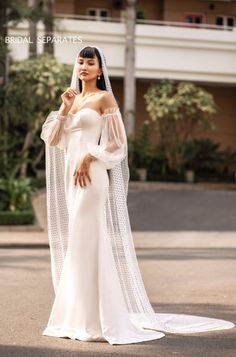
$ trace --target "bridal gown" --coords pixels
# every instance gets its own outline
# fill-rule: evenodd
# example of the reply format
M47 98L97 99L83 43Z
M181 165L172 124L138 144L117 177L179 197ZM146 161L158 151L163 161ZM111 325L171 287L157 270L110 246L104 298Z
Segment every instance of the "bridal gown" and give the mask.
M145 326L129 313L115 264L111 246L105 238L107 234L104 209L108 193L109 177L104 161L98 159L91 162L89 172L91 179L91 184L86 178L86 187L81 187L78 182L75 187L73 175L76 167L85 154L89 152L92 144L97 146L102 128L102 116L96 111L90 108L82 108L78 113L69 115L65 122L57 120L57 112L51 112L50 120L56 124L51 127L50 139L52 145L54 136L58 142L66 139L65 172L65 196L68 209L69 229L68 244L61 274L47 326L42 333L46 336L66 337L83 341L106 341L112 344L125 344L158 339L165 336L164 331L178 333L205 331L230 328L235 325L228 321L211 318L189 315L156 313L157 323L153 326ZM43 139L47 143L49 137L44 134Z

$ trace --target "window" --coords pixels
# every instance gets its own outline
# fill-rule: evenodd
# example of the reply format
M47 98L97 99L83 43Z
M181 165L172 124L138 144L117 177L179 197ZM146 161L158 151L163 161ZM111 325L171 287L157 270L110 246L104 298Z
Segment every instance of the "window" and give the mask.
M96 16L96 9L89 9L88 11L88 15L91 16Z
M234 26L234 17L230 16L223 15L219 15L217 16L216 17L216 25L221 26L235 27Z
M86 11L87 15L93 17L95 17L96 20L106 20L106 19L109 15L109 11L107 9L101 8L88 8Z
M217 16L216 19L216 25L221 26L225 25L224 24L224 18L221 16Z
M103 17L108 17L108 13L107 10L105 10L101 9L100 12L100 16Z
M234 18L232 17L228 17L227 20L227 26L232 27L234 27Z
M187 23L200 24L205 23L205 15L201 13L189 13L185 14L185 20Z

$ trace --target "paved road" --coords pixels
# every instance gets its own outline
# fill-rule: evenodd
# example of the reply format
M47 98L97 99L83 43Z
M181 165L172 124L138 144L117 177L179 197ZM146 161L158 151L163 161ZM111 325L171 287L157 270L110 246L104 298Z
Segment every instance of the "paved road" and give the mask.
M187 313L212 317L224 318L236 322L236 286L235 281L236 257L236 191L174 191L134 192L130 190L128 198L131 226L135 232L134 237L139 264L149 298L156 311L163 312ZM112 346L107 343L84 342L46 337L41 335L47 321L53 300L49 254L46 234L37 232L1 232L0 248L0 272L1 288L0 301L1 311L0 356L34 357L47 356L127 356L168 357L173 356L190 357L236 357L236 329L198 334L179 335L167 334L163 339L141 343L119 346Z
M152 191L142 192L130 191L128 197L128 205L130 216L131 226L134 231L186 231L190 230L209 231L236 231L236 191L223 191L217 190L195 191L188 191L165 190L161 191Z
M0 248L0 272L1 288L0 301L1 311L0 356L31 357L39 357L43 356L52 357L97 356L106 357L113 356L168 357L172 356L189 357L236 357L236 328L223 331L184 335L178 334L167 334L163 339L134 344L112 346L105 342L96 343L75 341L68 339L48 337L40 335L47 322L53 299L53 294L51 282L49 252L46 245L46 233L28 233L1 232L2 238L5 242L16 241L24 243L16 249L12 248ZM156 311L163 312L187 313L212 317L224 318L236 322L236 288L235 279L236 263L235 256L236 244L234 232L230 233L204 232L157 232L149 233L142 232L134 234L135 243L141 271L149 297ZM31 243L31 248L25 249L28 241L35 242L35 248Z

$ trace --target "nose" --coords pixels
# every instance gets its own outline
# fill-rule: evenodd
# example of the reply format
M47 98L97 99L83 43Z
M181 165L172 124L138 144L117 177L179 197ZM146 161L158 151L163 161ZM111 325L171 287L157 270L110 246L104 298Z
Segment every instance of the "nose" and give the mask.
M87 69L87 64L85 63L83 63L81 67L83 69Z

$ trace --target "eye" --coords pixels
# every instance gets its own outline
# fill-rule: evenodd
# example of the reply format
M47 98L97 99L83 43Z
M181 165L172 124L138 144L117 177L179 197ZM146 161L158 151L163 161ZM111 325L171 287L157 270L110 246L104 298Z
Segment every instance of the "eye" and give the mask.
M94 65L95 64L93 60L93 62L89 61L88 64L89 65ZM83 64L83 60L81 60L76 63L80 64Z

